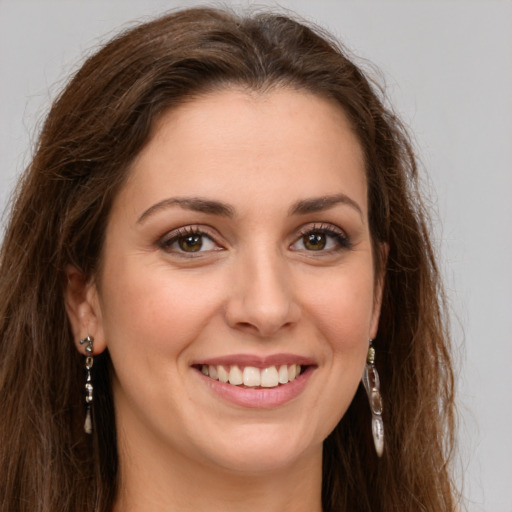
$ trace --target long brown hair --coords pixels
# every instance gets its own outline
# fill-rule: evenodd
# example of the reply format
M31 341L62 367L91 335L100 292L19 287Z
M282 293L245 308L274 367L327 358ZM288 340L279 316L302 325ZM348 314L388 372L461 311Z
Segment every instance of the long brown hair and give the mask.
M379 334L375 344L383 397L386 434L384 456L379 461L373 451L369 407L360 388L346 414L324 444L322 505L326 511L454 511L454 492L449 467L454 430L453 383L442 291L425 214L418 192L418 172L411 144L400 122L384 105L379 90L352 61L342 47L321 31L278 14L259 13L243 17L223 10L195 8L171 13L121 34L86 61L54 103L42 130L33 160L20 181L0 255L0 503L2 512L111 511L118 483L116 435L110 386L108 350L95 364L94 434L89 440L83 432L82 361L74 346L63 299L64 271L70 263L92 278L99 264L109 209L133 159L147 142L158 115L196 95L235 84L257 91L283 86L308 91L337 102L347 114L365 152L369 200L369 219L374 249L384 242L390 247L387 261L375 250L377 272L384 269L386 275Z

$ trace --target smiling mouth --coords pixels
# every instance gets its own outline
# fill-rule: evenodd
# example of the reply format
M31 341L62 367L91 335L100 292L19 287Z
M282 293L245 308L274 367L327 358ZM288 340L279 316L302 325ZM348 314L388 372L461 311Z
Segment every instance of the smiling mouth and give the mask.
M243 367L236 365L232 365L228 367L224 365L207 365L203 364L196 367L204 375L212 379L238 387L259 389L264 388L275 388L293 381L305 371L306 367L298 364L282 365L275 365L263 368L259 368L252 366L247 366Z

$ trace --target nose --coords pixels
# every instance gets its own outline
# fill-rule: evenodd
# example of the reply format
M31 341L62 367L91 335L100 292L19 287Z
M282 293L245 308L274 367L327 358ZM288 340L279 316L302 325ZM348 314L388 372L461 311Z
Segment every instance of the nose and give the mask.
M301 312L298 302L295 297L293 284L290 273L285 262L276 255L260 254L243 259L239 262L232 278L231 292L225 312L226 320L230 327L266 338L273 336L283 329L290 328L298 322Z

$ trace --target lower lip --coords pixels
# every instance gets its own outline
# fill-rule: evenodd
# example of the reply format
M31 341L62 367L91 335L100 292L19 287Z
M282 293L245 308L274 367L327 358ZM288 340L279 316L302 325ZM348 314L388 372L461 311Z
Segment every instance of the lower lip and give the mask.
M295 380L278 386L273 388L245 388L218 381L204 375L200 371L196 371L198 375L211 390L225 400L236 405L248 408L272 408L284 405L296 398L301 394L309 380L315 368L309 365Z

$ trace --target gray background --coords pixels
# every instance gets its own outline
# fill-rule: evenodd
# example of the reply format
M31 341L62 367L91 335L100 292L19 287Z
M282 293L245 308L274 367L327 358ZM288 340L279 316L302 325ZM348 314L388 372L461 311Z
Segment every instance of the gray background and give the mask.
M412 130L422 163L427 170L435 193L432 197L437 240L451 303L458 375L460 426L460 448L456 460L468 511L512 512L512 371L512 201L512 28L512 1L484 0L475 1L367 0L280 1L281 4L333 30L357 55L378 65L386 77L388 96ZM71 71L76 69L83 56L127 22L174 7L195 4L187 1L0 0L0 209L4 208L17 176L30 159L30 149L45 111Z

